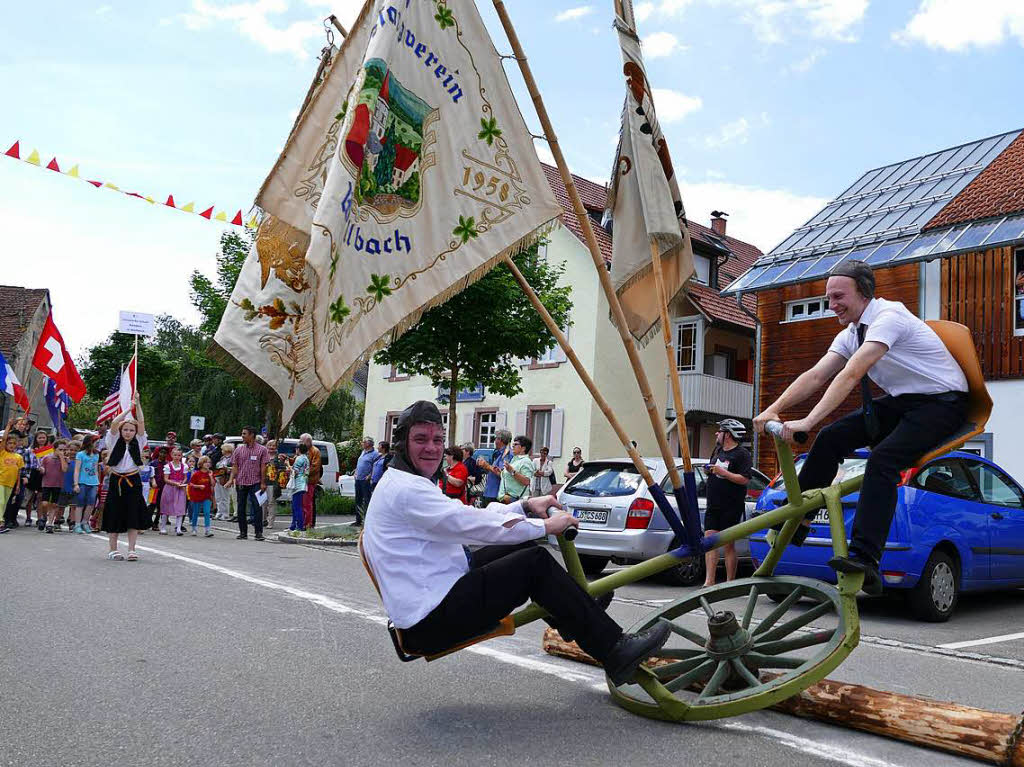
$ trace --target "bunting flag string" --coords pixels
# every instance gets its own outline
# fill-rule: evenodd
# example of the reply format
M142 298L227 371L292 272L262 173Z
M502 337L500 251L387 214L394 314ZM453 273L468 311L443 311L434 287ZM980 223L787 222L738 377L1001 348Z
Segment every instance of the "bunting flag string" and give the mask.
M68 170L63 170L55 156L44 165L38 150L33 148L27 156L22 156L21 140L16 140L3 154L7 157L34 165L39 168L55 172L68 177L84 181L98 189L103 188L145 201L152 205L159 204L179 211L198 215L208 220L255 230L258 225L257 215L253 214L247 221L243 219L242 209L239 208L233 216L228 213L229 209L219 209L212 205L197 213L195 203L191 201L184 205L176 205L173 195L168 194L165 202L159 203L154 197L134 191L125 191L112 182L90 179L82 175L77 162Z

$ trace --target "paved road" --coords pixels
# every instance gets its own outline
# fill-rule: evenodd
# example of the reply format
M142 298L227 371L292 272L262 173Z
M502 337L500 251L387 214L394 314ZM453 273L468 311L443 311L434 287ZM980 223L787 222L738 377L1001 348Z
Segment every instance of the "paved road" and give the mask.
M375 764L404 760L417 764L513 764L528 759L577 764L660 764L674 758L718 764L915 766L950 767L971 762L858 733L765 711L718 724L670 725L631 716L610 702L600 672L542 654L538 625L434 663L399 664L391 649L376 596L351 550L237 541L220 529L214 539L143 536L140 563L106 561L104 538L17 530L0 538L0 574L6 587L0 622L1 765L106 765L127 760L152 765ZM1024 626L1024 602L1019 595L986 598L942 628L908 622L894 605L864 603L866 640L832 677L1004 711L1017 711L1024 698L1024 640L960 650L935 650L935 645ZM610 611L624 626L684 591L646 583L621 589Z

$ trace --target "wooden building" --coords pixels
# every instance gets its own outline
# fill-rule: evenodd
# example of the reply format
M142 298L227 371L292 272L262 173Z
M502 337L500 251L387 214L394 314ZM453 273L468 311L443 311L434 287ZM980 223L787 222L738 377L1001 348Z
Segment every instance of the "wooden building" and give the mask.
M755 411L773 402L791 381L825 353L840 328L824 297L826 279L837 265L849 259L862 259L874 268L879 297L900 301L923 319L948 319L965 324L972 330L995 407L987 432L966 447L998 462L1018 478L1024 478L1024 452L1017 447L1024 424L1024 409L1017 404L1024 395L1024 132L1017 130L869 170L722 292L734 295L756 294L760 350ZM767 473L777 469L770 439L759 441L758 464ZM855 390L832 418L860 406L859 390ZM793 419L805 415L817 400L816 396L785 416Z

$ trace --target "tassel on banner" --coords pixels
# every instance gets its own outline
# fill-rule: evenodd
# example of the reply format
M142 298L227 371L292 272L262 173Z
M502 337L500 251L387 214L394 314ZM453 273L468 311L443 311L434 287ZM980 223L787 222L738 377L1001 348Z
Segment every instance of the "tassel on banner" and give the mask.
M11 157L15 159L20 159L20 141L15 141L13 145L4 153L6 156Z

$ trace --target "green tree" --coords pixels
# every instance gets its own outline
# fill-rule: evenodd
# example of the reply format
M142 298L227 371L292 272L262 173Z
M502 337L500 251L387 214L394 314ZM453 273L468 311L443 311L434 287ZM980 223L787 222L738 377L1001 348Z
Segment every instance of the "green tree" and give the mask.
M100 409L104 400L91 394L87 394L79 403L72 402L68 409L68 414L65 420L68 427L80 429L93 429Z
M434 386L447 386L448 402L454 401L458 391L483 386L495 393L510 397L522 391L518 359L538 358L555 345L555 340L508 270L499 266L447 302L426 312L415 326L375 356L379 364L400 366L404 371L429 376ZM570 287L558 284L564 272L564 264L552 265L539 256L536 244L513 259L559 326L567 327L572 306ZM454 444L457 432L455 409L449 408L449 443Z
M393 120L386 131L382 150L378 157L374 172L377 187L383 194L391 189L397 141L395 128Z
M217 255L216 277L212 279L198 271L194 271L190 277L190 299L203 318L199 329L212 337L218 328L233 289L252 245L253 235L234 232L226 232L221 235L220 244L220 251Z

